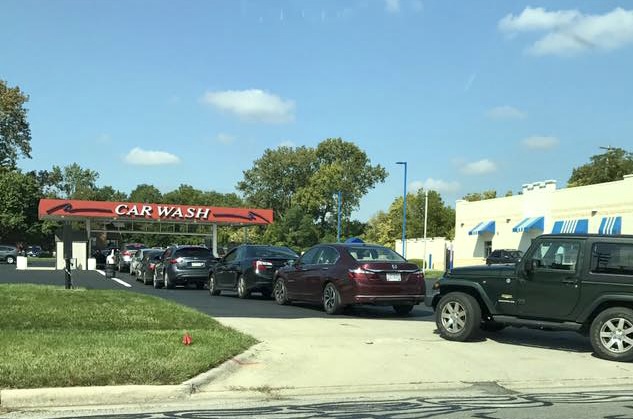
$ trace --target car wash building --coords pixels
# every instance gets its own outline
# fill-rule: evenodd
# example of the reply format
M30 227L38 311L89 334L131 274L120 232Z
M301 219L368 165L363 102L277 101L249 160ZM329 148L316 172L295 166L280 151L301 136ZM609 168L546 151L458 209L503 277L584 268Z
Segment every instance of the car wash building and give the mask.
M533 238L548 233L584 234L588 233L614 235L623 234L633 234L633 173L618 181L586 186L558 189L554 180L525 184L519 195L472 202L458 200L456 204L456 220L454 246L454 267L462 266L484 264L487 256L495 249L516 249L524 251L528 248Z
M57 268L62 269L65 265L65 258L73 259L76 269L94 269L89 260L96 234L143 234L185 236L198 236L210 242L213 254L217 256L217 228L222 225L235 226L264 225L273 223L273 209L235 208L165 204L74 200L40 199L38 211L39 218L63 222L65 232L56 243Z

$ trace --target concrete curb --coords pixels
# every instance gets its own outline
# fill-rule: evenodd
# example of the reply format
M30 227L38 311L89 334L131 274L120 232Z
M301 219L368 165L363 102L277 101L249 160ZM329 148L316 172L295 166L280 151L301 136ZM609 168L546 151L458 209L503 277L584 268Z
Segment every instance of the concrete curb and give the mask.
M198 391L200 387L220 378L229 375L256 355L259 343L240 354L226 361L222 364L183 383L176 385L134 385L112 386L78 387L69 387L26 389L14 389L0 390L0 407L8 409L81 406L100 405L110 405L160 403L182 400L187 398Z

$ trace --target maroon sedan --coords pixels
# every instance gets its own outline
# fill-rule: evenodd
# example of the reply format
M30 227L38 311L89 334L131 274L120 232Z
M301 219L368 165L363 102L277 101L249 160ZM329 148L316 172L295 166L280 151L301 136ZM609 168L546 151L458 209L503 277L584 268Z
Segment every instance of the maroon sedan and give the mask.
M425 298L425 287L423 274L415 264L407 262L404 258L392 250L382 246L366 244L321 244L310 248L295 262L280 269L276 274L273 289L276 302L283 305L295 301L302 301L322 304L327 314L338 314L345 306L359 304L392 305L397 313L403 315L407 314Z

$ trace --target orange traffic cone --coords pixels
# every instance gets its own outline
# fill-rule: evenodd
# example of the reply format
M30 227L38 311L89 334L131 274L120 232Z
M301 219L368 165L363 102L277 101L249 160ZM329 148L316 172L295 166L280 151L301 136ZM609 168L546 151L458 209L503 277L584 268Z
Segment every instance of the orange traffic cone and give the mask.
M183 337L182 342L185 346L188 346L192 344L192 339L189 333L187 332L186 331Z

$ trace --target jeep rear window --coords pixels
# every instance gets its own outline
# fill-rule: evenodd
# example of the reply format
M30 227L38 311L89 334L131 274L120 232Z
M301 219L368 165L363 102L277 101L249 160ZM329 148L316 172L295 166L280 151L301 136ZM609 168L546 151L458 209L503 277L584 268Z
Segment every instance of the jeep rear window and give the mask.
M209 249L195 247L197 248L188 248L178 249L175 253L174 257L187 257L206 258L210 257L211 253Z
M595 243L592 249L591 272L594 273L622 275L633 275L633 245L621 243Z

